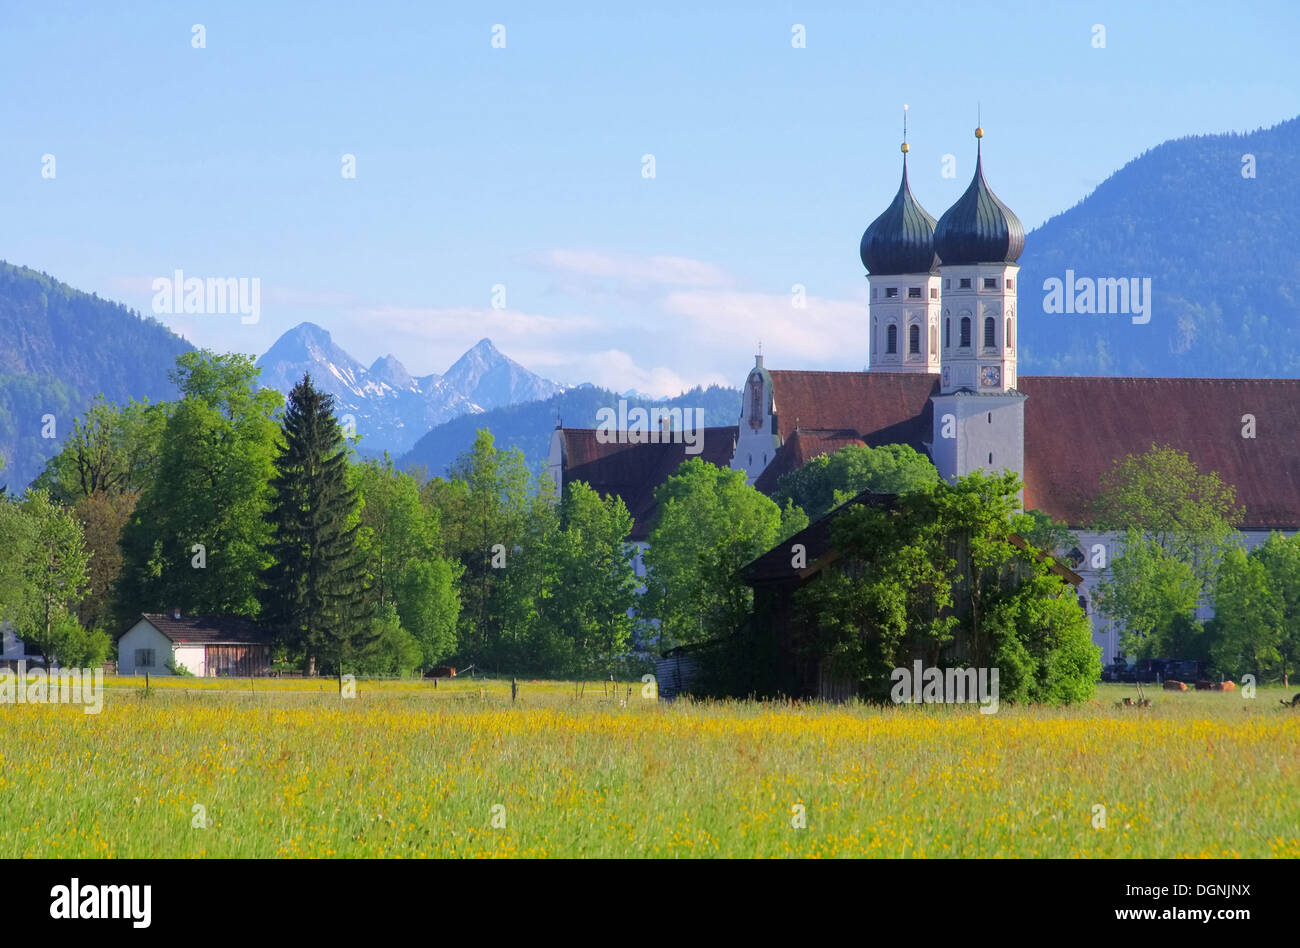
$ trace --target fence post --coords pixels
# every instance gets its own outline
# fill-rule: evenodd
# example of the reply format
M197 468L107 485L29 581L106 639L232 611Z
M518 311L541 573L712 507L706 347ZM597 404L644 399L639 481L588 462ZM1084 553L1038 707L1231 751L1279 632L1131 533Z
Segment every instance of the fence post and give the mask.
M517 695L518 688L517 679L512 678L512 704L515 703Z

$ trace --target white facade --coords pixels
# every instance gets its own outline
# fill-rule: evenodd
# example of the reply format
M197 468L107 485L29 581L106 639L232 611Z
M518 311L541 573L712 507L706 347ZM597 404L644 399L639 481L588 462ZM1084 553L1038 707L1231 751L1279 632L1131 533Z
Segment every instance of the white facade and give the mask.
M1078 541L1078 549L1085 559L1072 569L1084 579L1078 590L1093 626L1093 643L1102 649L1102 665L1113 664L1121 647L1122 623L1106 616L1097 609L1097 586L1110 578L1112 560L1122 553L1123 535L1115 532L1104 532L1082 529L1073 531ZM1248 552L1263 544L1274 531L1264 530L1250 530L1239 533L1242 546ZM1214 616L1211 603L1203 602L1197 611L1197 618L1203 622ZM1294 535L1295 531L1277 531L1289 536ZM1166 656L1172 658L1178 658L1183 656Z
M964 389L977 392L996 392L1016 389L1016 309L1018 266L1004 263L941 265L942 291L942 357L941 390L945 394Z
M774 389L770 373L764 368L762 355L758 355L742 389L742 400L736 447L730 467L746 474L747 482L751 486L774 457L781 444L775 417Z
M869 365L870 371L940 373L940 338L941 278L936 274L921 274L869 276L870 294L869 308L870 320Z
M118 673L124 675L172 675L176 673L167 665L182 666L196 676L202 677L206 675L206 649L204 645L187 645L175 643L164 635L146 619L140 618L118 641Z

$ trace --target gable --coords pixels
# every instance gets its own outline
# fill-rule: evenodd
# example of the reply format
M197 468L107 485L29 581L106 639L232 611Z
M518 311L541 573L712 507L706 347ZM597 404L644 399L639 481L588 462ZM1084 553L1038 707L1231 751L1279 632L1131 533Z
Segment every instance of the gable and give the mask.
M689 456L684 443L627 444L603 442L597 439L597 429L556 429L563 442L563 486L576 481L584 482L602 496L619 496L635 521L629 540L642 541L649 535L657 508L653 492L688 459L695 456L724 469L730 464L738 431L738 426L702 428L701 454Z

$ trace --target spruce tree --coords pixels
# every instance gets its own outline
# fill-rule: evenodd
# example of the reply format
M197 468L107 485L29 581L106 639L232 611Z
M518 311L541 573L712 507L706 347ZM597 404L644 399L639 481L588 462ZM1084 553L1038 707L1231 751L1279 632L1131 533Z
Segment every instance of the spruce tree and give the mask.
M357 494L348 484L348 460L342 432L333 415L333 397L314 388L308 374L289 393L282 429L284 442L275 461L276 474L271 482L273 501L269 517L273 533L268 551L275 560L264 575L263 619L283 643L302 656L305 669L310 673L318 660L338 672L373 640L366 614L363 561L357 542Z

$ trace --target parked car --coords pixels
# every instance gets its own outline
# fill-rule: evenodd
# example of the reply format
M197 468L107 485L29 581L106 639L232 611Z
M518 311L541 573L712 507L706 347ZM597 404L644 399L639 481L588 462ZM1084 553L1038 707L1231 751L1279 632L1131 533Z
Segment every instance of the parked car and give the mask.
M1132 681L1146 683L1160 682L1169 677L1165 672L1169 659L1143 659L1138 661L1134 667Z
M1171 660L1166 665L1163 676L1166 680L1171 679L1192 684L1198 681L1212 680L1209 663L1201 660Z
M1104 682L1121 682L1126 680L1123 676L1130 668L1126 662L1117 662L1103 667L1101 680Z

